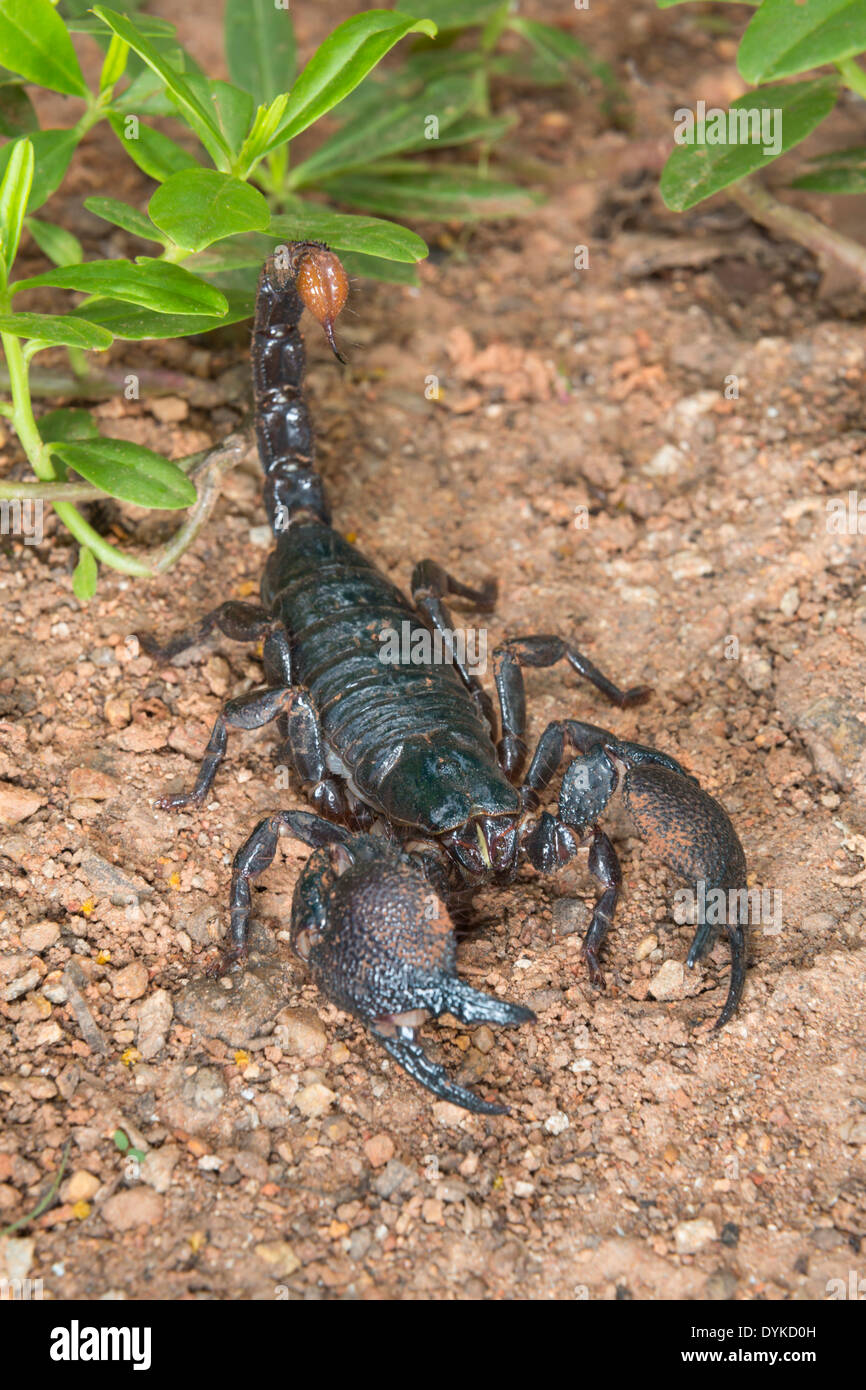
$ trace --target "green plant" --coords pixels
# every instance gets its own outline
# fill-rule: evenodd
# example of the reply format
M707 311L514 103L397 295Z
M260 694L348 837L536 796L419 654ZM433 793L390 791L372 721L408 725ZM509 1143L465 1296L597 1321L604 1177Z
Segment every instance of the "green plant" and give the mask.
M456 221L515 215L529 210L533 202L522 188L488 175L489 153L514 122L492 112L491 83L495 77L522 78L537 84L560 84L583 72L598 80L612 101L621 91L609 67L595 58L588 48L564 30L516 15L511 0L423 0L399 8L435 21L437 34L415 38L409 55L392 71L377 70L341 105L336 115L341 125L313 153L291 168L277 163L259 181L277 201L316 189L333 201L391 216ZM467 163L445 163L437 152L468 146L479 147L478 169ZM520 39L522 52L502 52L500 40L508 33ZM229 0L229 12L246 0ZM233 60L227 32L227 53L230 69Z
M63 16L49 0L0 0L0 61L7 67L0 86L0 129L10 138L0 151L0 331L11 397L0 408L15 429L37 483L0 483L0 499L47 499L80 546L73 588L83 602L94 594L99 563L135 576L168 569L196 533L213 501L214 466L224 466L233 449L204 461L208 471L198 497L188 474L201 458L175 464L140 446L102 436L86 410L57 410L37 421L32 404L30 365L37 352L62 344L80 368L82 353L108 349L114 338L161 339L202 332L246 318L253 308L250 290L223 288L202 254L217 243L238 243L251 232L266 234L265 246L296 238L324 239L348 259L361 255L364 265L411 264L426 255L426 245L413 231L381 219L347 215L306 202L274 217L264 196L250 181L263 160L280 150L347 96L393 45L410 32L435 33L433 23L394 11L369 11L351 17L329 36L288 90L259 102L236 85L206 78L178 44L171 24L97 5L89 16L67 3ZM158 256L84 262L80 244L64 228L33 216L62 182L75 149L91 127L106 119L133 160L159 184L145 213L107 196L85 200L91 212L160 248ZM143 507L193 510L173 540L149 556L129 555L98 534L75 504L105 494ZM23 84L35 83L83 102L83 112L70 130L40 130ZM62 316L18 311L18 296L47 287L86 295L84 302ZM87 88L70 34L91 34L105 49L98 88ZM55 266L39 276L14 279L15 259L25 229ZM182 120L200 143L199 158L142 119L169 111Z
M67 1165L72 1142L71 1138L65 1142L57 1172L54 1177L46 1192L30 1211L10 1224L0 1227L0 1239L12 1235L17 1231L29 1225L47 1210L53 1203L61 1184Z
M697 121L688 141L679 144L668 160L661 177L661 194L670 209L685 210L725 188L756 220L804 244L823 258L834 255L866 278L866 248L824 226L816 217L777 201L754 176L758 170L804 141L830 114L845 89L866 100L866 73L856 59L866 53L866 2L856 0L761 0L743 35L737 54L738 71L745 81L759 85L733 103L727 112L707 113ZM866 145L817 157L788 186L830 193L866 193ZM834 68L827 74L790 82L825 66ZM687 0L656 0L663 9Z
M338 251L349 272L411 283L427 247L417 234L386 219L337 211L308 199L311 193L347 207L404 218L463 220L525 212L535 201L522 190L487 174L487 153L510 123L490 113L490 80L498 74L526 73L526 60L497 52L501 35L510 30L530 46L533 81L563 81L579 64L613 90L613 77L575 40L557 28L518 18L502 0L428 0L409 15L396 8L364 11L339 24L296 77L296 46L289 10L273 0L226 0L225 39L230 82L208 79L165 20L137 12L136 0L88 7L85 0L0 0L0 138L0 325L11 399L0 403L17 434L38 483L0 482L0 501L47 500L80 545L73 590L82 602L93 596L100 563L138 577L170 568L199 530L214 503L218 473L238 456L237 439L215 453L173 463L140 446L102 436L87 410L56 410L36 420L30 365L35 354L53 345L67 348L80 396L104 392L105 380L91 375L85 355L119 339L156 340L208 331L249 317L258 267L276 242L321 239ZM124 150L157 186L145 212L106 195L85 199L88 210L159 250L130 260L84 261L81 245L67 229L35 215L61 184L80 141L98 122L107 121ZM192 509L174 539L149 554L129 555L98 534L75 505L105 495L152 509ZM84 108L70 129L41 129L24 84L37 84L81 102ZM87 296L65 316L19 312L16 296L47 287ZM14 280L16 251L25 230L56 268L41 275ZM309 156L292 163L293 141L337 107L340 124ZM86 36L105 53L98 86L87 87L71 36ZM481 167L418 160L417 151L476 144ZM421 47L381 81L365 80L399 41L414 34ZM156 117L173 117L187 129L183 144L150 123ZM478 30L478 43L463 50L458 42Z

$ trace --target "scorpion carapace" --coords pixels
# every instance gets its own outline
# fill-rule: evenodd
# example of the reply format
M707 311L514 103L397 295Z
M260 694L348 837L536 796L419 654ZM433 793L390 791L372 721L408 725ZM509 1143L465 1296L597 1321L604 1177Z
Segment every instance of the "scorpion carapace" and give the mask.
M165 660L217 627L235 639L262 639L266 685L226 704L216 722L193 790L156 803L167 809L202 803L225 753L228 728L258 728L276 719L288 760L318 814L356 831L387 828L446 895L458 885L511 881L523 856L540 872L555 871L588 842L590 869L602 887L584 945L591 979L601 986L598 951L620 894L621 872L613 845L597 824L619 780L637 831L676 872L720 881L744 882L745 864L739 841L723 810L674 759L574 720L555 721L542 734L526 773L524 666L546 667L562 660L620 708L640 704L650 693L645 685L621 690L570 642L552 634L507 639L492 655L499 710L498 740L492 701L471 669L449 648L446 660L428 659L431 637L454 629L445 599L452 596L487 611L495 603L495 582L472 588L457 581L432 560L421 561L412 573L411 601L333 527L321 479L315 468L313 435L302 394L304 351L298 325L304 305L314 311L335 351L334 321L345 301L345 277L337 257L321 244L306 242L280 248L265 264L259 284L252 348L256 432L265 476L265 504L276 538L262 581L262 606L226 602L188 633L150 652ZM231 956L245 955L249 910L249 877L263 867L255 834L245 847L248 872L233 881ZM718 1025L730 1018L743 988L743 931L728 929L733 957L730 988ZM391 1053L438 1095L448 1088L430 1064L410 1066L409 1039L401 1054L391 1038ZM567 770L557 815L538 810L569 750L579 755ZM408 632L405 663L383 660L383 633ZM324 955L315 968L320 987L333 994L331 958ZM700 926L688 962L705 953L713 934ZM368 1000L366 1019L395 1013ZM328 892L338 893L338 881L319 876Z

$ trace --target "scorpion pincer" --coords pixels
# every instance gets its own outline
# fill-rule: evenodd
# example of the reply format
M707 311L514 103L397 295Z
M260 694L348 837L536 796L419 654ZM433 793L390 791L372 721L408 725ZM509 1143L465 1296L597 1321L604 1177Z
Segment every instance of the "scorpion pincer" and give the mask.
M449 1079L442 1066L430 1060L414 1036L421 1024L446 1012L467 1024L514 1025L535 1020L531 1009L475 990L456 975L456 934L444 893L427 876L428 865L385 834L350 833L346 828L304 811L287 811L265 818L235 859L232 882L233 929L244 935L250 912L249 879L272 863L281 830L314 848L295 886L290 936L292 946L323 993L340 1008L358 1017L384 1049L413 1077L443 1099L480 1114L508 1113L506 1106L486 1101Z
M338 258L322 244L301 241L278 249L263 267L256 304L252 356L256 435L265 476L264 501L276 540L263 575L260 606L228 601L162 648L143 639L152 656L165 661L217 628L236 640L262 640L266 685L226 704L214 726L194 788L156 802L165 809L202 804L226 751L228 728L253 729L276 721L288 760L319 817L361 833L382 825L405 849L385 848L380 835L331 841L332 852L358 858L339 876L314 857L313 878L324 915L351 934L354 917L346 902L354 892L369 894L373 876L411 846L402 870L434 885L442 901L460 886L510 882L523 857L540 872L556 871L588 843L590 871L602 885L584 945L591 981L603 984L597 955L619 897L622 875L614 847L597 824L618 784L638 834L675 873L737 888L745 884L745 856L727 814L678 762L655 749L623 741L593 725L562 719L545 728L526 770L524 667L547 667L564 660L613 704L623 708L640 703L651 693L645 685L621 690L569 641L552 634L508 639L492 654L500 720L478 678L459 659L391 664L382 661L382 630L409 631L408 651L417 652L415 634L451 633L450 597L490 610L497 590L492 580L477 589L464 585L431 560L420 561L412 575L410 600L331 525L329 507L315 463L313 434L302 393L304 350L298 326L304 306L319 320L336 354L334 323L347 298L347 279ZM411 1004L412 989L395 1005L386 970L370 971L358 955L358 996L349 988L353 956L309 949L308 961L322 990L363 1017L395 1058L429 1089L453 1099L454 1088L403 1031L415 1023L395 1022L393 1035L383 1033L381 1019L437 1013L441 1008ZM232 890L231 959L245 956L249 910L249 878L271 862L280 826L289 826L287 811L259 825L236 856ZM398 929L380 936L368 925L364 939L381 961L411 938L409 881L399 874L390 885L403 884ZM733 960L728 995L717 1027L734 1013L743 986L745 945L741 926L727 927ZM556 815L538 808L570 753L579 755L566 766ZM691 947L690 966L708 950L715 932L701 923ZM442 956L438 970L454 992L453 956ZM509 1005L511 1023L531 1016Z

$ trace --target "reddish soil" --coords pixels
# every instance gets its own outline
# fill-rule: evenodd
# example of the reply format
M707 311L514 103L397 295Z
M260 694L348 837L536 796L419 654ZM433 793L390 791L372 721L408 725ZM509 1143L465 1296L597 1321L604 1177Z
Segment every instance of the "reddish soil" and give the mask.
M309 395L337 523L404 586L414 561L429 554L469 583L495 572L501 593L487 639L541 630L571 635L617 681L655 686L647 706L620 714L559 666L528 677L532 738L558 715L598 721L680 758L731 813L747 852L751 884L778 895L781 916L751 931L747 987L738 1017L718 1034L706 1026L723 1003L729 963L723 944L695 972L682 971L692 929L671 920L676 881L613 821L627 887L605 951L606 993L590 988L578 945L595 894L585 863L544 880L527 869L513 887L478 900L479 928L460 946L460 971L474 984L532 1005L539 1023L503 1034L442 1021L423 1036L456 1077L510 1103L509 1117L479 1118L437 1102L389 1063L356 1022L323 1001L288 950L285 926L304 848L287 842L256 898L258 955L244 984L204 986L201 967L224 928L231 854L266 810L304 803L274 773L272 732L238 735L204 809L173 817L152 807L155 795L190 783L221 701L262 681L257 655L220 637L164 667L141 653L135 631L174 632L227 598L254 595L266 552L257 464L231 474L209 526L171 574L148 584L102 572L96 599L84 608L72 596L73 547L51 518L38 547L5 537L0 572L0 885L0 1225L33 1209L70 1146L58 1203L0 1245L0 1275L41 1278L51 1298L524 1298L825 1299L829 1282L862 1268L866 1126L862 1023L866 945L866 601L863 534L828 530L828 503L863 488L863 293L825 279L804 250L773 239L722 198L685 217L666 212L655 190L675 105L733 95L733 38L642 0L624 25L599 5L573 20L593 49L632 74L633 129L608 129L592 93L503 89L497 101L520 116L504 155L545 180L547 200L529 220L460 231L421 227L435 249L417 290L359 284L343 334L351 364L341 372L311 330ZM97 408L105 429L179 457L246 426L248 341L245 330L188 344L115 344L112 370L171 369L178 389L128 402L120 390ZM141 249L81 210L81 197L103 190L143 206L150 188L100 129L48 214L83 236L89 256ZM215 7L197 4L180 18L181 35L211 72L220 68ZM166 518L106 507L100 521L146 543L170 531ZM305 53L349 7L335 1L296 8ZM841 224L853 214L829 198L811 205ZM6 434L6 472L22 477L17 443ZM575 246L589 246L589 268L573 269Z

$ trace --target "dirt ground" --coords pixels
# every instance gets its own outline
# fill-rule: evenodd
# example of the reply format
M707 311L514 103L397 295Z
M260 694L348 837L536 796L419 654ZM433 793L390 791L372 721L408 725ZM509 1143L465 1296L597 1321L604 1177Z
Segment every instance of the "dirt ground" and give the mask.
M532 738L555 716L589 718L680 758L730 812L773 914L751 930L747 987L738 1017L718 1034L707 1028L724 999L729 959L723 945L695 972L682 971L692 929L671 920L676 880L613 823L627 886L605 953L607 992L591 991L578 946L594 895L585 862L546 880L526 869L511 889L478 899L479 928L460 945L460 972L475 985L530 1004L539 1022L504 1034L442 1021L423 1035L454 1076L511 1105L509 1117L479 1118L438 1102L395 1069L354 1021L323 1001L289 953L286 928L294 882L307 851L287 842L256 896L257 954L243 982L205 983L201 969L224 928L231 854L266 810L304 803L276 780L272 733L236 734L207 806L175 817L152 808L155 795L189 784L221 701L262 681L256 654L221 637L162 667L141 652L135 631L173 632L227 598L254 596L267 547L256 462L230 476L209 527L171 575L149 584L102 572L97 598L84 609L71 594L72 547L50 522L39 547L5 538L0 573L0 885L0 1225L32 1211L70 1147L57 1203L0 1245L0 1276L41 1278L49 1298L825 1299L830 1280L864 1276L866 1124L862 1021L866 943L866 600L863 534L828 530L828 503L863 489L864 295L827 277L801 248L774 240L722 198L686 217L667 213L654 190L677 104L734 96L733 39L642 1L623 24L604 3L572 17L573 28L630 80L633 129L610 129L590 92L503 90L520 123L505 153L544 179L548 200L530 220L462 231L422 227L434 249L417 290L359 284L343 334L351 365L340 372L310 331L309 397L336 519L401 584L425 554L470 582L497 573L501 596L487 638L549 630L571 636L617 681L655 686L643 709L618 713L559 666L528 677ZM137 404L117 393L97 407L105 430L178 456L217 441L247 421L245 331L185 344L114 346L111 368L176 373L167 396L145 386ZM149 188L98 130L50 214L84 237L88 256L141 250L79 208L91 190L144 203ZM183 39L213 71L220 53L213 6L197 5L181 21ZM295 6L305 53L352 6ZM148 539L168 531L165 518L107 510L101 521ZM862 201L820 200L812 206L853 227ZM589 247L589 267L573 269L578 245ZM428 377L439 377L440 400L424 397ZM21 456L7 437L7 474Z

